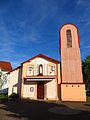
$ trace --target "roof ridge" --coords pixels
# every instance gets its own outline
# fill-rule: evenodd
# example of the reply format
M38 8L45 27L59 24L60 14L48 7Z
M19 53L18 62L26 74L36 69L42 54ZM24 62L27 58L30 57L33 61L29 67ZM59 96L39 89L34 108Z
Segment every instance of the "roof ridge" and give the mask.
M35 56L21 63L22 64L26 63L24 62L29 62L29 61L38 57L42 57L52 61L55 62L60 63L60 61L59 60L55 60L55 59L50 57L40 53Z

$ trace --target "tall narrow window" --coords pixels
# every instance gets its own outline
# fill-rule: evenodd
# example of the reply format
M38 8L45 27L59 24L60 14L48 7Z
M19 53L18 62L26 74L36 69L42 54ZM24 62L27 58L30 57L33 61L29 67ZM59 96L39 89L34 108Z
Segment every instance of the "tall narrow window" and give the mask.
M39 66L39 75L43 75L43 65L41 63Z
M72 39L71 30L69 28L66 32L67 38L67 47L69 47L67 48L72 47Z

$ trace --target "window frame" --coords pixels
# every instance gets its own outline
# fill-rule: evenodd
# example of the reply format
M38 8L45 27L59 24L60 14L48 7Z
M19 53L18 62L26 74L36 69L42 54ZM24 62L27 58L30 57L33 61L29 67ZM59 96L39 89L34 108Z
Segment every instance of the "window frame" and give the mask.
M67 47L70 48L72 48L72 37L71 30L69 29L67 29L66 32L67 43Z
M39 66L39 75L43 76L43 65L41 63ZM42 70L42 73L40 73L40 66Z
M34 76L34 65L33 64L30 64L26 65L26 74L27 78L29 76ZM32 75L28 74L28 67L33 67L33 74Z

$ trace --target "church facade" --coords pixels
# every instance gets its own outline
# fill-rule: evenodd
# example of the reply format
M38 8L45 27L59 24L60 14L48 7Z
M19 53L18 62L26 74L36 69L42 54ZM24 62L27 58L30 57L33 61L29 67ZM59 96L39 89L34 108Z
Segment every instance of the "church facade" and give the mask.
M61 62L52 58L49 57L42 54L38 54L38 55L25 61L26 62L21 63L21 66L20 66L9 72L10 76L10 80L9 87L8 95L12 94L14 91L14 93L18 93L21 97L22 98L36 99L53 100L59 100L59 99L63 101L86 101L85 85L83 82L82 71L81 67L80 48L79 38L78 34L78 30L76 26L71 24L67 24L62 26L59 32L60 34L60 48L61 58Z
M22 98L39 99L58 100L58 85L60 81L60 75L59 77L60 69L60 62L44 55L42 54L38 54L38 55L22 63L21 62L21 66L15 69L10 72L10 81L11 79L9 90L9 95L13 93L18 93L20 94Z

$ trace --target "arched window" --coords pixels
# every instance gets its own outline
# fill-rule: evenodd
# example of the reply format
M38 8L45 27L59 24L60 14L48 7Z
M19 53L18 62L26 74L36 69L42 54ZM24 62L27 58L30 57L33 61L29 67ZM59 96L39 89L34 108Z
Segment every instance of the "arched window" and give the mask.
M67 40L67 45L68 49L70 47L72 47L72 39L71 30L69 28L66 32Z
M43 75L43 65L41 63L39 66L39 75Z

